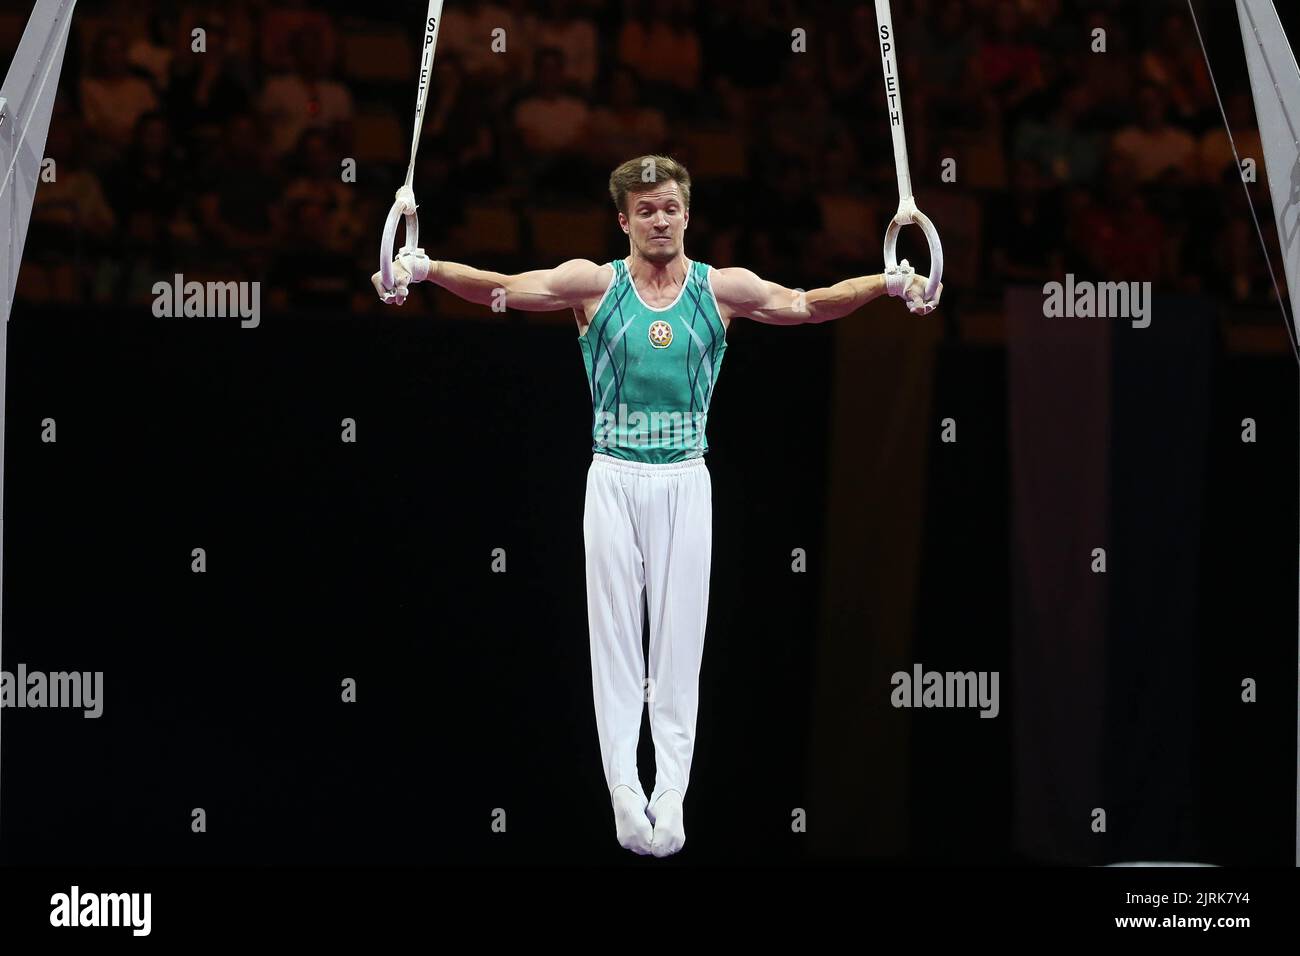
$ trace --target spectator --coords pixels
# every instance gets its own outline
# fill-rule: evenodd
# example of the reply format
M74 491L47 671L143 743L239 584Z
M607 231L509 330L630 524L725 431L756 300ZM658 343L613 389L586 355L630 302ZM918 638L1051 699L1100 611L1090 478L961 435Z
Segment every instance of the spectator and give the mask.
M746 92L770 87L774 81L773 65L790 55L790 21L782 18L778 12L763 4L753 5L744 0L712 0L705 5L702 27L699 32L703 39L703 67L711 77L726 77L731 85ZM642 15L641 6L631 0L625 0L623 29L630 18Z
M514 125L524 147L534 155L547 156L578 152L586 146L583 136L589 120L589 109L585 102L564 91L564 62L562 52L551 47L539 50L536 59L536 88L518 103L514 112Z
M273 241L272 210L279 193L276 177L265 148L265 137L253 113L234 114L226 123L223 152L209 156L208 161L198 171L198 205L202 236L214 245L213 255L223 249L239 253L253 253L268 249Z
M1253 158L1255 162L1257 179L1262 182L1265 178L1263 147L1259 131L1256 127L1252 101L1248 93L1234 93L1226 100L1225 111L1241 159ZM1217 184L1227 174L1237 179L1236 162L1227 132L1221 125L1216 125L1203 134L1198 144L1199 179L1208 184Z
M808 99L802 119L783 131L790 134L797 130L801 131L801 136L789 138L787 144L794 153L802 155L815 176L820 174L824 158L831 150L850 145L852 138L846 126L832 109L829 97L825 92L819 91Z
M617 42L619 62L633 69L643 80L669 88L691 91L698 87L701 65L701 53L699 39L693 25L694 11L692 0L667 0L652 11L636 0L626 0L624 9L626 18Z
M1148 205L1138 190L1137 174L1130 156L1113 150L1107 157L1103 169L1105 187L1100 197L1088 194L1074 214L1068 228L1071 241L1083 253L1088 267L1106 280L1143 280L1158 281L1164 274L1166 233L1163 222L1150 212Z
M1091 95L1084 85L1076 83L1065 90L1046 121L1036 118L1023 120L1015 133L1013 151L1014 159L1031 163L1038 173L1057 183L1083 183L1093 181L1101 155L1101 145L1096 135L1084 130L1085 117L1091 104Z
M206 53L180 57L173 63L171 87L168 99L169 111L178 134L188 140L196 136L207 139L226 124L233 115L248 111L253 101L254 87L247 63L230 54L224 18L215 15L206 26Z
M121 33L110 29L100 33L95 41L91 69L81 82L81 98L83 115L90 131L103 139L109 156L117 156L130 141L141 116L157 109L159 104L149 83L128 71L125 40Z
M323 58L326 63L336 62L340 46L339 37L332 18L328 13L308 9L306 0L277 0L273 6L269 6L262 12L259 27L261 61L264 70L269 74L291 73L297 62L294 50L298 35L305 30L312 32L318 37Z
M192 0L179 8L178 55L192 55L193 34L196 29L210 30L213 24L219 24L224 35L224 46L229 56L251 66L257 55L257 49L265 34L265 23L250 10L250 4L264 5L264 0ZM284 66L266 72L277 73L288 68L289 60L284 59Z
M597 78L599 67L598 45L599 39L596 29L590 20L575 15L573 0L551 0L549 13L537 25L534 31L538 47L550 46L560 49L564 55L566 82L584 93L591 93Z
M862 101L869 93L870 80L874 79L872 68L879 55L874 14L871 6L860 2L853 9L845 29L834 31L827 38L827 79L830 92L837 105L843 108L851 108ZM927 64L933 62L928 56Z
M36 192L31 221L31 228L25 248L25 257L40 257L44 251L58 257L68 242L69 234L75 230L92 239L105 241L116 227L117 216L106 198L100 179L94 171L85 167L82 150L78 147L85 139L82 119L69 111L58 111L58 107L48 133L45 156L55 162L55 177L51 180L41 182Z
M1180 12L1167 15L1162 21L1156 45L1142 54L1140 64L1141 78L1163 91L1174 112L1183 124L1198 128L1207 124L1215 108L1213 89L1203 63L1198 42L1188 29L1186 16Z
M748 91L737 86L733 79L721 74L715 74L710 81L710 88L707 95L694 111L695 121L705 126L725 126L731 128L740 139L749 141L755 120L755 111L753 98Z
M121 219L127 223L128 231L135 231L134 218L141 216L152 216L175 239L193 238L193 222L184 214L188 192L188 170L176 147L164 115L156 112L143 115L138 122L132 144L121 166L113 177L112 200Z
M615 67L611 78L609 104L595 109L591 119L589 142L590 148L600 164L613 167L633 156L661 153L666 148L667 128L665 116L659 109L641 105L637 76L627 67Z
M1021 8L1026 14L1028 29L1035 47L1050 60L1062 58L1072 51L1087 49L1087 43L1090 37L1082 32L1075 23L1063 15L1061 0L1021 0ZM955 3L960 0L951 0Z
M137 38L131 42L126 56L128 62L136 71L149 77L156 91L161 94L166 92L169 82L177 35L177 23L174 12L169 6L162 9L151 12L148 18L148 35Z
M831 263L841 268L851 268L861 264L864 236L875 234L883 228L877 204L871 201L862 179L857 173L860 163L849 148L841 146L826 153L823 184L816 194L823 225L822 245Z
M803 159L793 157L768 170L763 182L773 186L770 192L764 188L765 200L746 209L756 271L777 281L782 277L791 282L816 273L813 245L816 238L823 232L824 224L818 205L808 199L812 184L812 171Z
M958 88L962 82L968 63L979 54L967 11L963 0L945 0L933 22L919 20L926 28L923 83L928 87L947 92ZM866 63L872 62L870 55L874 51L877 62L879 55L875 31L874 11L865 5L860 8L863 28L869 30L869 35L863 37L863 42L870 41L869 46L864 46L861 55Z
M1079 80L1091 93L1094 103L1093 117L1100 129L1109 131L1117 128L1131 117L1133 92L1139 85L1135 56L1127 51L1128 40L1122 26L1104 11L1091 11L1085 16L1086 22L1083 32L1087 45L1084 52L1073 58ZM1096 29L1105 31L1107 53L1103 54L1090 53L1093 33Z
M527 66L519 67L527 58L531 19L525 16L516 17L508 8L498 3L487 2L468 11L456 4L447 4L439 31L439 56L444 47L459 56L468 77L487 87L510 75L527 75ZM498 38L504 43L504 53L493 50ZM497 35L497 29L505 32Z
M1064 258L1061 248L1061 218L1056 195L1045 188L1047 184L1033 163L1022 161L1015 166L1013 177L1015 186L1002 196L987 220L988 240L993 277L1005 282L1042 282L1062 275Z
M1138 182L1146 183L1165 178L1182 181L1195 177L1196 167L1196 142L1189 133L1168 123L1166 102L1163 93L1155 86L1148 85L1143 87L1139 95L1140 120L1138 124L1125 126L1113 137L1112 148L1132 163Z
M1041 67L1038 50L1024 40L1018 13L1011 0L1001 0L996 7L992 35L981 44L978 54L985 81L989 89L998 96L1005 112L1011 111L1030 95L1042 87Z
M338 149L331 144L326 134L319 130L309 130L304 133L291 166L297 173L287 185L281 203L289 208L304 200L319 203L324 209L325 230L321 243L331 250L343 253L352 248L371 231L369 225L363 221L356 206L357 186L342 181L340 174L340 158Z
M521 99L513 111L514 134L510 141L516 165L524 170L527 187L535 194L547 200L582 194L590 189L589 174L593 164L588 150L590 111L585 102L564 91L562 52L547 47L537 53L537 87Z
M1218 204L1223 225L1214 236L1213 245L1214 268L1207 278L1214 282L1217 290L1226 291L1235 304L1271 304L1276 308L1276 297L1269 270L1269 261L1260 250L1259 240L1249 215L1243 208L1241 187L1238 183L1224 182L1217 190ZM1269 246L1268 255L1274 263L1281 261L1276 244L1276 231L1266 228L1263 233Z
M781 83L774 87L766 113L765 125L766 137L771 149L782 155L797 155L802 157L808 169L817 172L825 151L842 144L850 137L843 123L833 114L819 66L808 57L796 56L787 60Z
M350 140L350 125L353 115L353 101L347 87L327 76L327 62L321 36L314 28L305 28L294 34L292 49L296 68L294 73L276 77L268 82L261 98L261 111L266 120L270 135L270 148L273 156L281 157L297 144L303 132L309 128L332 129L342 143Z
M972 57L966 64L962 80L956 85L933 97L929 104L929 121L944 131L991 140L991 134L1003 125L999 99L988 88L978 57ZM871 130L868 135L881 136L879 131ZM890 133L886 129L883 135L887 140Z
M23 300L73 302L105 298L115 282L114 264L120 257L120 248L114 243L118 220L105 195L99 176L84 164L85 129L82 120L72 112L65 99L56 99L54 116L48 133L45 156L55 162L53 179L41 181L35 195L17 291Z
M428 151L422 148L421 155L432 155L448 161L455 170L460 188L472 191L489 188L501 178L497 166L497 135L489 119L491 112L479 84L467 81L459 55L450 53L435 60L432 97L423 131L424 142L429 144Z
M308 312L315 316L346 312L356 287L358 271L352 257L340 252L328 244L328 210L325 202L304 198L291 206L267 276L268 300L272 309Z
M744 209L710 227L704 208L691 225L701 249L808 284L825 256L842 269L860 257L861 235L876 235L895 206L895 172L889 126L857 120L881 93L878 40L872 3L751 5L733 0L669 0L653 11L629 0L489 0L481 5L449 4L442 25L416 178L421 197L437 206L422 224L425 244L435 243L498 186L570 198L628 155L704 148L708 138L681 140L700 121L737 142L711 179L715 210ZM1015 162L1015 188L985 221L988 272L1003 281L1033 281L1070 254L1083 257L1074 270L1127 275L1252 303L1273 296L1227 140L1187 17L1150 6L1130 16L1120 0L925 0L897 11L912 160L958 158L957 195L1005 188L1007 163ZM56 114L48 146L59 176L39 186L28 254L73 242L90 278L76 294L94 298L128 270L134 291L194 258L254 277L273 261L284 304L325 303L329 286L374 259L373 238L390 192L384 169L362 168L367 186L341 183L338 162L347 154L352 82L329 68L343 47L339 20L303 0L181 0L169 6L112 0L106 28L87 45L83 80L73 72L87 120ZM1224 100L1239 152L1258 161L1257 198L1267 196L1262 149L1247 93ZM772 194L789 227L746 223L745 189ZM297 280L287 248L304 235L330 268ZM39 277L48 297L74 285L48 267ZM720 171L766 161L767 175L728 180ZM790 30L806 27L809 54L792 54ZM1091 53L1093 27L1106 28L1107 54ZM1155 37L1151 50L1132 49L1125 32ZM194 26L207 31L206 53L189 49ZM274 69L261 90L254 69L260 55ZM1075 245L1061 249L1061 216ZM418 51L418 19L405 27ZM191 213L201 228L187 237Z

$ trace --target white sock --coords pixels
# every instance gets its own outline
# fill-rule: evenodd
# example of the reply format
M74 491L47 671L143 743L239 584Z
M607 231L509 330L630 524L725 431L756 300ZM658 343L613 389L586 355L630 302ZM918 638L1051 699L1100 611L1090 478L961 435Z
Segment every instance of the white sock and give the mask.
M617 838L620 845L640 855L650 855L653 832L651 823L647 816L644 799L626 785L620 785L613 790L612 799L616 823Z
M654 856L662 858L680 851L685 844L684 817L682 797L678 791L670 790L661 795L652 807L647 809L646 815L654 824L651 851Z

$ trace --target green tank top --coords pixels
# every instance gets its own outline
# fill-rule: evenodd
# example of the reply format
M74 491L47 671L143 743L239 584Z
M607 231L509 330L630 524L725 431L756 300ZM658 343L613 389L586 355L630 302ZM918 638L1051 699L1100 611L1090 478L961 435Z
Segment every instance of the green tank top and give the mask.
M725 329L708 278L708 264L688 261L689 273L676 302L658 310L643 303L635 288L624 260L614 260L614 276L585 333L579 339L593 405L593 451L623 459L649 463L671 463L703 456L708 449L705 428L708 409L726 347Z

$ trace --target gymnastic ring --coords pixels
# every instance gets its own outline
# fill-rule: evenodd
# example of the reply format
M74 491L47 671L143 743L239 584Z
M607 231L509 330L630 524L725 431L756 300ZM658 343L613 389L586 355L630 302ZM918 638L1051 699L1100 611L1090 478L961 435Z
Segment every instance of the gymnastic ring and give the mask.
M931 265L924 293L925 302L932 303L941 281L943 269L943 250L937 230L929 219L914 207L910 212L912 220L921 227L927 239L931 258ZM900 222L900 216L896 216L889 224L884 241L884 259L887 271L897 268L896 247L898 236L904 223ZM921 314L931 311L932 307L926 309Z
M391 292L395 290L393 270L393 245L399 221L405 213L405 243L399 251L400 255L419 248L419 231L418 214L413 205L399 195L388 215L381 238L380 272L385 291Z

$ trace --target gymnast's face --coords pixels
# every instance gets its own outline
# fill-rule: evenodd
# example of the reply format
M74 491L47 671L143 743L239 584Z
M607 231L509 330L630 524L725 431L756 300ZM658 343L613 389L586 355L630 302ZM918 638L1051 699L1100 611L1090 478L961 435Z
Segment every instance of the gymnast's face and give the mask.
M689 213L685 207L677 182L670 180L647 191L628 194L629 213L620 215L620 224L630 237L633 248L641 257L654 262L669 262L682 252L684 235L689 219Z

